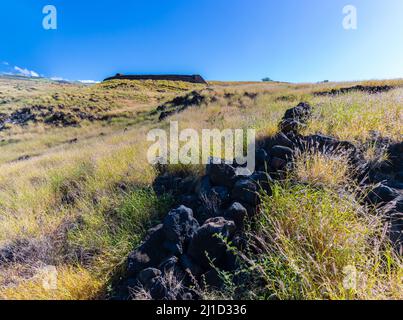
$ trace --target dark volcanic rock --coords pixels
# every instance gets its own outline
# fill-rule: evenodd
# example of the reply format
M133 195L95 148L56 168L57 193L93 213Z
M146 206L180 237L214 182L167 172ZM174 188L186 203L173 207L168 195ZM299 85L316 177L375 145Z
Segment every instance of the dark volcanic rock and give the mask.
M400 172L398 171L403 171L403 142L402 142L391 145L390 148L389 146L388 152L390 159L390 160L392 163L395 171Z
M267 153L264 149L258 149L256 152L255 160L256 162L256 167L260 169L261 170L267 170L267 169L269 165L269 157Z
M184 206L180 206L180 207L176 209L171 211L165 218L163 222L163 228L162 228L165 238L165 240L163 244L164 248L173 254L179 255L184 253L184 247L186 247L191 239L194 235L199 227L199 225L196 219L194 219L192 210Z
M397 251L402 253L403 233L403 196L400 190L403 185L403 144L378 137L383 151L388 150L389 160L382 162L368 162L363 155L364 146L358 147L347 141L340 141L333 137L320 134L305 136L297 132L306 125L312 114L312 107L306 103L301 104L287 111L280 125L282 132L259 142L256 152L256 167L254 172L237 175L237 171L241 166L229 164L220 159L216 165L211 159L206 168L206 175L198 179L181 174L173 175L161 170L162 175L155 180L154 188L158 194L169 193L174 196L176 204L182 204L178 208L169 212L162 224L151 230L143 244L129 256L129 280L134 279L148 290L153 299L173 300L178 299L199 299L199 294L188 287L221 289L224 284L217 270L230 271L241 271L238 259L232 247L243 253L260 254L265 250L265 242L257 236L251 239L245 231L249 218L252 231L254 219L260 210L260 201L259 192L264 191L268 196L272 195L273 178L279 180L286 178L288 172L295 168L294 155L307 150L329 155L347 155L346 160L352 171L351 178L360 183L365 189L376 183L381 183L368 194L366 201L377 206L388 225L388 234ZM234 274L234 281L244 281L238 272ZM166 107L159 110L170 112ZM299 183L293 179L291 183ZM227 242L231 242L230 249Z
M260 188L264 191L269 195L271 195L271 189L270 185L274 182L273 181L269 174L265 172L257 171L253 173L250 178L258 184Z
M277 145L290 148L293 149L295 145L295 143L290 140L284 133L280 132L273 138L272 144L270 147Z
M305 146L304 144L305 149L311 150L315 150L319 152L325 153L332 152L344 152L348 155L354 155L358 151L355 145L347 141L340 141L330 136L323 135L319 134L314 134L316 135L311 135L304 138Z
M151 285L149 289L149 292L153 300L174 300L175 298L176 297L172 296L168 287L164 282L162 278L163 277L157 277L151 281Z
M241 231L244 230L245 224L245 219L247 218L248 214L248 213L245 207L241 204L237 202L235 202L225 211L224 216L224 218L230 221L234 221L235 225L236 225L237 229Z
M250 178L243 178L241 179L240 179L236 182L232 191L232 199L239 202L248 204L254 206L256 206L259 202L259 198L258 191L259 191L257 183Z
M16 111L11 114L9 120L11 123L16 124L23 125L30 121L36 121L36 117L32 112L30 108L23 108L21 109Z
M206 270L210 269L210 258L214 264L214 265L225 270L229 268L228 261L228 250L226 245L222 239L223 238L230 240L235 233L236 229L235 223L232 221L228 221L221 217L218 217L207 220L205 224L197 231L191 242L188 250L188 254L194 262Z
M192 194L194 191L196 183L194 178L192 177L186 177L179 182L178 187L178 192L181 194Z
M138 276L138 281L146 288L150 288L152 284L151 285L152 280L158 277L162 274L160 270L153 268L148 268L141 271Z
M181 256L179 260L180 264L184 270L185 270L194 277L197 278L202 275L203 271L202 267L195 262L188 254L185 254Z
M206 174L209 176L211 181L213 185L219 186L223 186L231 189L233 185L233 181L236 176L236 168L229 164L223 163L219 164L215 164L211 163L207 165L206 170Z
M214 187L210 190L209 195L209 200L213 202L214 202L218 209L219 209L227 205L230 199L230 193L227 187Z
M208 196L212 188L209 176L203 176L197 183L195 191L199 198L202 199L203 199Z
M160 106L156 110L156 112L161 112L159 118L159 122L174 114L182 112L190 107L195 106L199 106L205 101L205 97L197 91L194 91L190 93L183 96L176 97L172 100Z
M279 127L280 131L285 134L296 133L298 133L304 126L305 125L301 123L296 120L290 119L285 119L280 123Z
M365 92L372 94L375 94L389 91L393 89L395 87L386 85L382 86L370 86L356 85L358 86L346 87L337 89L333 89L329 91L315 92L314 94L318 96L333 95L346 94L346 93L358 91Z
M375 205L381 204L383 203L384 204L394 200L395 199L399 196L399 193L395 190L391 188L384 185L380 185L372 190L368 195L367 198L369 202Z
M223 280L216 269L212 269L203 275L203 281L202 281L207 287L208 288L218 290L224 287L224 282Z
M78 122L72 115L61 112L59 111L54 113L47 117L44 121L47 124L57 125L64 126L74 126L78 124ZM85 117L80 117L83 118Z
M200 201L198 196L194 194L189 194L191 195L183 195L179 197L179 203L180 203L189 208L192 209L193 212L195 212L201 204L201 201Z
M293 149L287 147L281 146L276 146L272 147L269 153L273 158L277 158L281 159L286 160L292 159L294 153Z
M308 103L302 102L299 105L294 108L287 110L285 114L284 119L292 119L297 121L301 123L306 123L309 119L311 116L312 112L312 108Z
M310 118L312 113L312 107L308 104L302 101L299 105L286 111L285 115L279 126L280 127L280 131L286 134L293 133L298 133L306 124Z
M148 235L142 245L130 254L128 260L128 276L132 276L147 268L152 267L156 267L165 259L170 256L169 251L163 248L163 243L165 239L165 235L163 230L163 226L162 224L148 231Z
M266 151L266 152L272 148L272 147L277 145L280 146L288 147L292 149L293 149L297 146L299 141L298 136L294 136L293 137L291 133L288 133L289 136L282 132L279 132L279 133L273 136L261 138L257 141L257 146L259 146L258 150L256 151L258 152L260 148Z
M287 166L287 162L286 160L275 157L274 156L271 160L270 165L270 169L274 171L274 172L279 171L283 171L285 170Z

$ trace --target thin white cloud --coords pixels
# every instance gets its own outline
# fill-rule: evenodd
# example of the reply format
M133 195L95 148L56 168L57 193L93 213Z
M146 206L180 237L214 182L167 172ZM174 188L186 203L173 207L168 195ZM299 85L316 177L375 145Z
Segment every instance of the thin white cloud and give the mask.
M21 68L17 66L14 66L14 70L16 71L21 75L29 77L39 77L39 74L37 72L30 70L29 70L25 68Z
M2 61L3 66L4 65L9 66L9 63L6 61Z
M70 80L60 77L51 77L50 80L57 81L68 81Z
M91 80L77 80L80 82L84 84L93 84L100 83L99 81Z

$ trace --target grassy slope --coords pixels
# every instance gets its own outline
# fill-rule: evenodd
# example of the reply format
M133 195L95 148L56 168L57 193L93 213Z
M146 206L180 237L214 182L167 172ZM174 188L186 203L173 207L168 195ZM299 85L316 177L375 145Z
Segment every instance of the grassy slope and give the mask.
M11 263L0 263L0 299L87 299L102 298L107 294L111 281L121 270L128 252L139 242L144 232L169 207L169 198L157 199L150 189L150 185L156 174L145 158L147 148L146 135L149 129L158 125L166 128L169 120L178 120L181 128L235 128L254 127L261 136L275 133L285 110L303 100L315 105L315 115L306 132L319 132L358 142L366 141L372 129L379 131L385 136L401 139L403 120L403 88L376 95L356 92L336 97L315 97L311 93L350 84L330 84L240 83L232 84L215 82L204 94L217 97L200 108L187 110L159 124L148 112L174 96L199 87L179 83L159 82L113 82L90 87L55 83L0 80L1 112L9 113L21 107L35 104L52 105L63 103L68 111L76 106L82 110L93 104L98 107L97 112L112 116L106 121L82 122L79 127L54 128L40 123L23 127L12 125L0 134L2 140L0 160L0 246L15 254L15 261ZM271 262L262 269L269 275L267 290L262 292L256 287L249 288L253 297L267 298L272 292L281 298L346 298L345 292L340 291L340 269L348 263L358 265L366 275L365 279L380 279L374 286L365 285L361 293L350 297L357 298L402 298L400 261L394 262L398 267L385 271L369 248L367 235L371 233L371 239L378 239L377 221L362 219L354 202L333 197L340 183L324 179L323 183L327 186L323 194L317 194L307 187L303 190L278 189L279 196L267 200L267 208L262 218L262 236L277 235L280 240L264 254L262 260ZM41 279L43 265L56 265L58 272L58 290L43 290ZM324 176L330 176L335 167L316 159L311 174L303 177L316 181L318 171ZM307 259L335 237L340 250L323 253L324 267L318 267L319 257ZM301 221L313 221L295 230L288 227ZM317 208L329 219L317 223ZM345 255L342 248L348 248L357 260ZM25 161L13 161L26 154L33 157ZM302 199L310 205L295 208ZM401 85L403 81L375 82ZM357 243L351 244L349 239L357 235ZM294 241L303 235L307 242ZM79 140L73 144L67 142L75 137ZM374 269L361 267L375 265L380 268ZM289 256L295 257L299 263L293 263ZM294 274L302 268L306 273Z

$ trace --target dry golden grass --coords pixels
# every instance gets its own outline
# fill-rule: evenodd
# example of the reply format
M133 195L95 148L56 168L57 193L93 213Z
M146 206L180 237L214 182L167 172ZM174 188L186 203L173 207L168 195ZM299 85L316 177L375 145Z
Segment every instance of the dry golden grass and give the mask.
M372 95L361 93L353 93L332 97L318 97L313 100L315 104L314 118L311 122L306 132L320 132L331 135L343 140L351 140L361 142L366 140L369 136L371 131L376 131L380 132L382 136L386 136L397 140L401 139L403 131L403 89L399 88L386 93Z
M312 150L300 154L296 156L294 173L297 180L314 185L320 185L335 188L349 182L350 173L348 163L348 157L338 154L324 154L314 150Z
M10 285L6 288L0 289L0 299L15 300L80 300L97 299L99 296L99 292L103 290L104 283L92 275L90 271L82 268L68 267L59 267L56 271L57 273L55 278L49 277L49 273L41 269L32 277L28 279L19 279L19 283Z
M273 197L266 197L264 203L264 213L260 219L261 227L261 236L267 239L265 251L258 263L268 284L261 294L274 294L281 299L330 299L334 300L355 299L373 300L380 299L401 299L403 295L402 262L389 247L383 231L381 218L367 213L358 203L333 191L301 186L278 186L273 187Z

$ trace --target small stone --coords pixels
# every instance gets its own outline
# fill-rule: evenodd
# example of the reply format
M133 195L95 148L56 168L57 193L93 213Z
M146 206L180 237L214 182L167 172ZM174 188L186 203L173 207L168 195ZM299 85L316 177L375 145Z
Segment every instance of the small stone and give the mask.
M241 204L237 202L235 202L225 211L224 216L224 218L231 221L235 221L234 222L238 230L244 230L244 226L245 220L248 215L246 208Z

